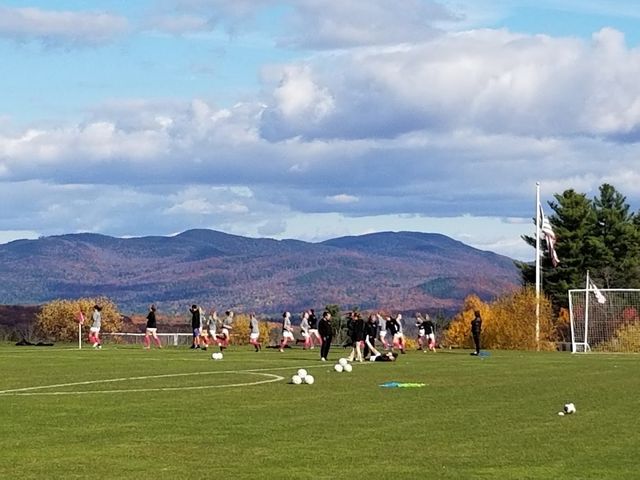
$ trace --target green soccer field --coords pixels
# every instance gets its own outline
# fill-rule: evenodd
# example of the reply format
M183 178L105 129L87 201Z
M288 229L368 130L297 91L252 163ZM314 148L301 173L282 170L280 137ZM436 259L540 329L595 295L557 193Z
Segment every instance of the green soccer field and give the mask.
M183 349L146 350L130 347L107 347L101 350L54 347L0 346L0 479L56 478L161 479L416 479L638 479L640 434L640 355L572 355L565 353L493 352L486 358L471 357L464 351L410 352L393 363L356 363L351 373L336 373L332 365L347 352L334 347L331 362L319 363L317 350L263 351L257 354L246 348L231 349L221 361L213 361L206 352ZM315 384L295 386L287 382L303 366L315 377ZM383 388L378 385L391 381L425 383L422 388ZM567 401L576 404L577 414L560 417L558 413Z

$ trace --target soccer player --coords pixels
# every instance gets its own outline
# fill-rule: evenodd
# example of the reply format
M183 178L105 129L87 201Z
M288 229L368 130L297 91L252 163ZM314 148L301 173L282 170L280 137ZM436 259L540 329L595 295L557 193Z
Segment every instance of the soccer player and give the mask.
M393 334L393 345L399 349L402 354L406 353L405 352L405 339L403 331L403 323L401 314L397 314L394 320L395 326L395 331Z
M202 350L206 351L208 347L209 343L209 323L206 316L205 310L201 307L199 307L199 314L201 321L201 325L199 338L199 342Z
M372 354L369 358L369 361L374 362L384 362L395 361L397 358L397 354L391 351L383 353L380 352L374 348L372 350Z
M425 314L425 319L423 323L424 328L426 337L428 342L428 349L434 353L436 352L435 329L435 325L428 314Z
M418 345L418 350L424 350L426 343L426 333L424 323L424 319L420 313L416 311L415 316L415 324L418 329L418 335L417 339Z
M387 325L390 320L389 316L384 317L379 314L375 314L378 320L380 330L379 331L379 337L382 343L384 349L387 350L388 348L387 336L388 334L388 329Z
M192 316L191 321L192 332L193 336L191 349L200 349L200 334L202 327L202 321L200 313L200 310L196 304L193 304L189 310Z
M283 313L282 328L282 339L280 345L279 351L284 353L284 349L289 341L294 341L293 329L290 318L291 316L290 312L286 311Z
M211 345L214 341L217 345L217 331L219 319L218 318L217 311L214 309L212 309L209 315L206 317L204 327L207 333L206 338L206 344Z
M309 348L311 344L311 337L309 331L309 320L308 322L309 314L306 310L301 314L300 331L304 341L303 350Z
M364 341L364 322L361 316L357 312L353 312L351 319L351 330L352 350L349 356L349 361L354 361L363 362L362 348Z
M89 338L89 342L92 343L94 348L102 349L100 337L101 323L101 313L102 307L98 305L95 305L93 310L92 319L93 322L90 328Z
M250 316L250 341L249 339L250 344L254 346L256 352L261 351L261 344L259 340L260 333L259 330L259 323L254 313L251 313Z
M328 355L332 340L333 332L331 321L331 314L327 311L325 311L318 325L318 329L322 340L321 349L321 361L327 361Z
M151 340L150 336L152 336L158 348L162 348L160 340L157 335L156 312L156 306L152 304L150 307L149 312L146 318L147 320L144 341L144 348L148 350L150 349Z
M218 340L218 344L221 352L228 347L230 340L230 332L233 328L234 312L228 309L225 313L225 317L222 322L222 329L221 334L217 336Z
M474 318L471 323L471 331L475 347L475 351L470 354L476 356L480 354L480 338L482 327L482 321L480 313L477 309L474 312Z
M375 342L378 335L378 317L372 313L365 324L365 328L364 332L365 336L365 344L363 354L364 358L368 358L372 353L375 348Z
M314 311L314 309L310 309L309 314L308 321L309 325L310 345L311 343L310 349L314 348L315 339L316 341L317 339L318 345L322 345L322 339L319 333L318 328L318 321Z

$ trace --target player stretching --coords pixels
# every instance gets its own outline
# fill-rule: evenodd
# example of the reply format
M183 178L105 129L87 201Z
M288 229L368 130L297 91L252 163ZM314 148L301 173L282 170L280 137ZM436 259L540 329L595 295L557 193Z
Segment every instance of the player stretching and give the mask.
M144 348L148 350L150 349L151 340L150 336L152 336L158 348L162 348L160 340L157 335L156 313L156 309L155 305L151 305L150 310L146 318L147 320L144 341Z
M294 339L293 330L290 317L290 312L287 311L283 313L282 328L282 339L280 345L279 351L284 353L284 349L289 341L293 341Z
M259 341L260 332L259 329L259 323L254 313L251 313L250 316L250 341L249 339L250 344L254 346L256 352L261 351L261 344Z

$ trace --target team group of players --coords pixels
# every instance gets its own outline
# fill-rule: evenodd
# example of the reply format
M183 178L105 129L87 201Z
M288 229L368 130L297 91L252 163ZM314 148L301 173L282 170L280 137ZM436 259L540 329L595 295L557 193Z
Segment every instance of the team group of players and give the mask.
M388 315L370 314L365 322L357 311L348 314L348 335L352 349L349 357L349 361L394 361L396 356L394 348L405 354L405 340L402 315L398 314L394 317ZM190 348L206 350L210 345L217 345L222 352L229 344L234 321L234 312L229 310L225 312L224 317L220 319L215 310L207 314L202 308L195 304L190 307L193 340ZM303 344L303 349L313 349L320 346L320 357L323 362L327 360L334 333L330 311L323 312L321 318L317 319L314 308L301 312L299 329ZM418 329L418 350L436 352L435 326L429 315L415 314L415 324ZM287 310L282 316L281 338L278 348L282 353L290 342L296 342L291 315ZM156 307L151 305L147 320L145 336L145 348L149 350L152 338L158 347L162 347L157 336ZM250 325L249 342L258 352L263 348L260 339L259 321L254 314L250 314ZM375 346L379 340L385 353L381 353Z

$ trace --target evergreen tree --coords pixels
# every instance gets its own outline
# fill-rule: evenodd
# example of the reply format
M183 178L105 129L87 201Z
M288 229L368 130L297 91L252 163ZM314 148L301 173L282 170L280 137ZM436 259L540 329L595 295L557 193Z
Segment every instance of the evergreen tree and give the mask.
M609 184L604 184L599 188L600 195L592 200L597 218L595 246L596 250L592 263L591 275L594 280L606 288L638 288L640 284L640 237L638 228L625 197Z

